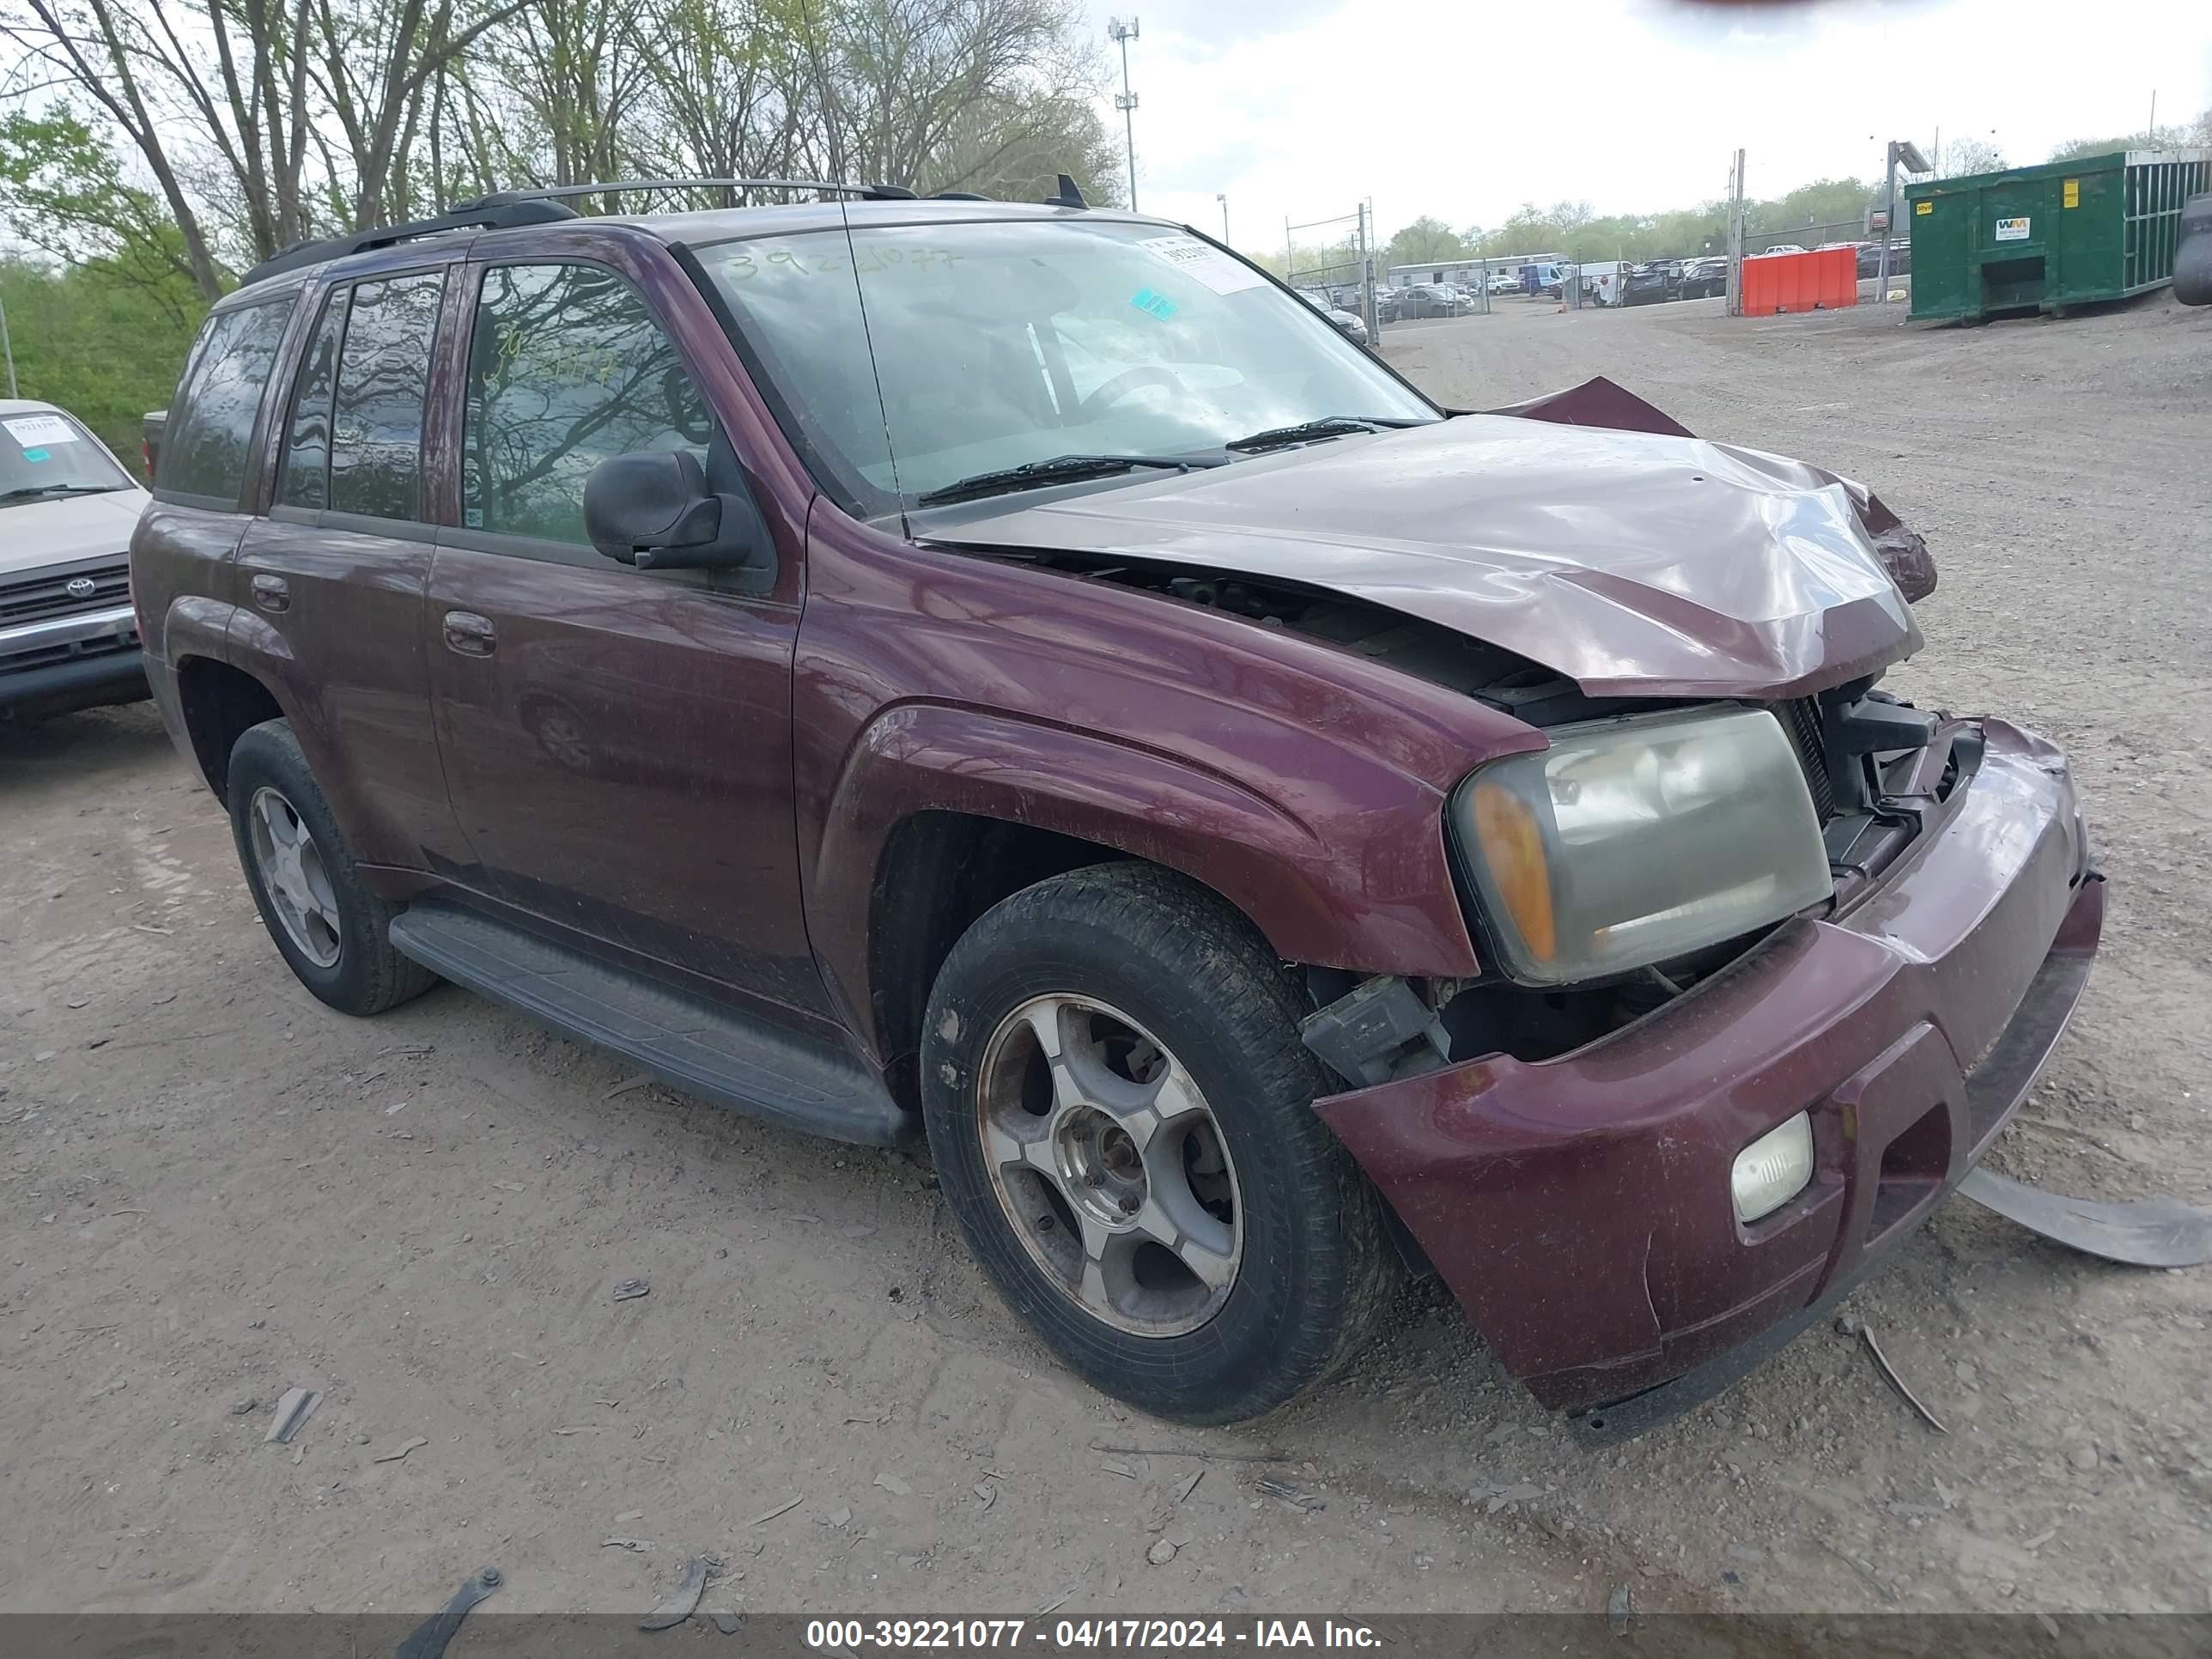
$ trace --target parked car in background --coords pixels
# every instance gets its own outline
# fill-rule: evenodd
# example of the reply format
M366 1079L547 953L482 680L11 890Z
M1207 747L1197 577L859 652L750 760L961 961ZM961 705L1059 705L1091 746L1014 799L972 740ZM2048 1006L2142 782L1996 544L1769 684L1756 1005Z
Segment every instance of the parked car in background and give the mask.
M1377 285L1375 290L1377 321L1381 323L1392 323L1400 319L1402 289L1389 285Z
M1685 300L1723 295L1726 291L1728 263L1725 258L1693 258L1684 264L1678 296Z
M1801 253L1808 251L1803 246L1792 243L1772 244L1754 253L1747 253L1746 258L1758 258Z
M130 537L148 497L111 451L73 416L54 404L34 400L0 399L0 720L34 720L90 707L141 700L149 696L127 580Z
M1441 284L1416 284L1404 290L1400 296L1400 313L1409 319L1448 317L1458 315L1462 307L1455 291Z
M270 945L313 996L365 1017L453 979L693 1093L787 1127L878 1147L927 1143L946 1210L1011 1310L1093 1384L1161 1417L1222 1424L1278 1407L1364 1351L1403 1272L1440 1272L1507 1371L1593 1434L1630 1434L1715 1392L1903 1251L2021 1106L2086 983L2104 896L2061 750L2012 723L1918 710L1879 682L1923 644L1908 602L1933 586L1923 546L1872 494L1818 467L1698 439L1609 383L1502 412L1452 416L1233 252L1136 213L847 192L862 200L585 219L527 195L280 255L214 305L191 356L131 564L150 681L177 749L222 802ZM175 971L220 970L196 929Z
M1677 275L1662 262L1633 265L1623 284L1622 302L1629 306L1661 302L1677 297L1679 290Z
M1355 313L1335 305L1328 293L1317 290L1298 290L1300 297L1327 318L1346 337L1361 345L1368 344L1369 334L1363 319Z
M1489 273L1487 283L1490 295L1495 295L1521 292L1523 287L1520 273L1517 270L1493 267Z

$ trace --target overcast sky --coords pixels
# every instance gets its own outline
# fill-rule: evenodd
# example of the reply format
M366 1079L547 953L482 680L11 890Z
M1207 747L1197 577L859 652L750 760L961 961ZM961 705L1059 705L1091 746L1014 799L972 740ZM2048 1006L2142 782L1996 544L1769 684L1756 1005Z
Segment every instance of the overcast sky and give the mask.
M1217 192L1227 192L1231 241L1252 252L1281 247L1284 218L1319 219L1371 197L1382 234L1425 212L1457 227L1497 224L1523 200L1589 199L1601 213L1660 210L1723 195L1731 150L1745 147L1751 194L1772 197L1820 176L1877 176L1887 139L1990 138L2012 162L2039 161L2063 140L2142 130L2155 89L2161 125L2212 106L2212 0L2135 0L2104 6L2059 0L1826 0L1795 6L1708 5L1685 0L1127 0L1142 30L1130 47L1140 208L1220 232ZM1102 39L1114 0L1088 0Z

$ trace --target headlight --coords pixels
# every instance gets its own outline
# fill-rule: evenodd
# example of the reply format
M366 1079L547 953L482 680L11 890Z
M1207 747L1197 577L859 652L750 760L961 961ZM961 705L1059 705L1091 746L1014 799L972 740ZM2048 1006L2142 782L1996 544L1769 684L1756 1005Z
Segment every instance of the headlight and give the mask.
M1761 709L1729 708L1611 721L1555 730L1548 750L1500 760L1474 773L1455 793L1452 814L1494 938L1516 979L1542 984L1566 983L1656 963L1772 923L1830 896L1833 885L1820 828L1795 750L1775 716Z

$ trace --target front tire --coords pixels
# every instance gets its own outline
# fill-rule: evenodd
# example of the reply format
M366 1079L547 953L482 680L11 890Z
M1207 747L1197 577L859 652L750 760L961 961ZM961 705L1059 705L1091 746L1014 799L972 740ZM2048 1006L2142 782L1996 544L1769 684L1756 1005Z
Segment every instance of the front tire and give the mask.
M319 1000L343 1012L362 1016L374 1015L421 994L437 981L429 970L398 953L388 942L388 925L396 910L367 888L287 720L258 724L239 737L229 758L225 791L240 863L258 909L274 943L300 981Z
M1328 1376L1351 1354L1382 1306L1395 1269L1376 1193L1310 1106L1328 1077L1297 1037L1302 1000L1291 979L1246 921L1211 892L1153 866L1126 863L1085 869L1024 889L985 914L956 945L938 979L926 1019L921 1060L924 1118L942 1188L971 1249L1006 1301L1070 1366L1103 1390L1161 1417L1206 1425L1243 1420L1279 1407Z

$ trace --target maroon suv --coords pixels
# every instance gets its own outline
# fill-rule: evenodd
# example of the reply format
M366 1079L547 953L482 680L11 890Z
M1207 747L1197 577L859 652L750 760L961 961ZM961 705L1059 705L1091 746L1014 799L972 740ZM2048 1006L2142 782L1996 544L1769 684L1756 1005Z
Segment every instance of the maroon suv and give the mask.
M1802 464L1697 440L1601 381L1565 400L1488 415L1444 412L1263 273L1184 227L1079 205L912 200L880 190L789 206L595 219L527 197L280 257L213 312L180 386L132 564L149 674L172 733L228 808L247 880L278 951L319 999L370 1015L448 978L609 1048L680 1087L795 1128L881 1146L927 1137L949 1206L1009 1304L1097 1386L1167 1417L1224 1422L1285 1402L1356 1348L1401 1272L1440 1272L1509 1369L1593 1437L1627 1433L1719 1388L1878 1267L1978 1158L2018 1105L2073 1011L2098 939L2102 893L2061 754L2008 722L1918 711L1876 684L1921 642L1898 580L1917 544L1866 491Z

